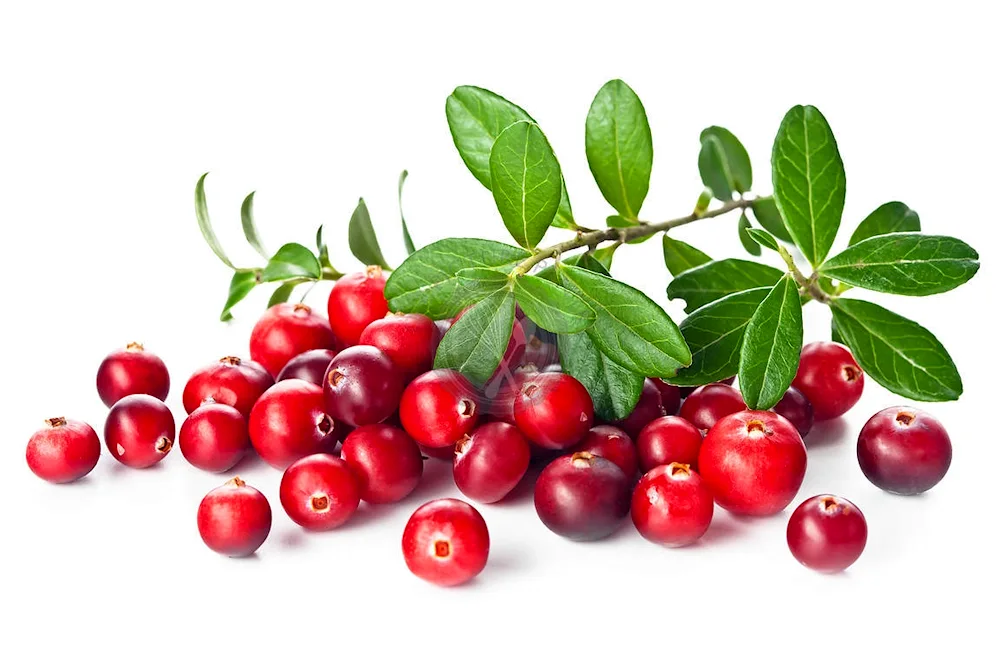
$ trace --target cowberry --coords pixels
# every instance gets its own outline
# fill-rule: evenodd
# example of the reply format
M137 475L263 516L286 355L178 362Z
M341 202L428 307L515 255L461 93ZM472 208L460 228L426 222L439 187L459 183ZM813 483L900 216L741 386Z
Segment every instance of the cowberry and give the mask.
M403 375L390 357L376 347L365 345L359 345L345 349L332 360L326 372L324 391L328 413L339 421L355 426L379 423L391 416L398 408L404 385Z
M207 494L200 503L197 514L197 521L199 532L205 544L215 552L232 557L244 557L253 554L265 541L270 531L272 519L271 508L265 496L258 490L245 484L238 476Z
M101 448L101 443L94 429L84 422L60 417L45 420L46 426L32 435L27 445L26 452L27 463L32 472L43 480L54 483L63 483L75 481L87 475L96 465L99 459Z
M867 523L861 511L851 502L837 496L819 495L804 501L792 514L788 523L786 535L788 545L794 557L805 566L824 573L838 572L847 568L859 558L865 547L867 539Z
M104 431L105 443L110 452L120 462L132 468L145 468L156 464L169 453L173 445L175 436L175 424L171 412L163 402L149 395L138 394L124 397L113 406L107 418Z
M258 321L251 332L249 348L252 359L260 364L273 376L277 376L287 363L298 354L315 349L339 349L339 342L327 321L314 313L310 307L302 303L294 304L282 303L270 307Z
M132 342L122 349L112 352L103 360L98 369L96 383L99 396L107 407L111 407L126 395L146 394L163 401L168 396L170 384L169 374L165 364L158 356L146 350L140 343Z
M859 435L857 453L862 471L871 482L883 490L902 495L913 495L925 492L941 481L949 469L952 458L952 444L944 426L934 417L923 411L905 407L892 407L881 411L868 420Z
M275 380L279 382L288 379L300 379L322 387L324 383L326 371L330 363L337 353L335 350L317 349L304 352L292 358L284 367Z
M372 322L362 332L359 341L360 345L371 345L383 351L394 363L408 380L432 369L435 355L441 335L433 320L422 314L388 314L383 318Z
M671 547L685 546L699 540L708 529L713 516L714 506L712 493L700 475L687 465L679 463L670 463L652 469L641 478L632 495L631 506L631 517L640 534L649 541Z
M182 454L186 460L199 469L217 473L229 470L245 457L251 448L246 418L233 407L219 403L206 403L192 412L182 424L178 436L178 445Z
M501 500L517 486L529 467L531 454L529 443L514 425L503 422L491 422L480 426L470 434L459 439L455 448L453 468L455 484L464 495L478 502L493 503Z
M490 542L487 526L480 513L470 505L458 499L441 499L429 502L418 508L406 523L402 538L402 549L405 561L411 572L422 579L441 586L454 586L464 583L478 575L485 567L488 558Z
M298 459L313 454L334 452L337 444L337 431L334 420L327 414L322 389L303 380L291 379L276 384L265 392L254 406L249 419L249 432L252 445L264 461L276 468L284 469Z
M536 445L552 449L566 449L578 443L593 425L594 414L591 396L580 382L565 373L541 373L533 376L523 383L514 403L514 419L519 430Z
M637 438L644 427L654 420L666 414L662 404L660 391L651 379L646 379L643 384L639 399L629 416L614 424L625 431L633 440Z
M640 434L637 443L639 466L645 472L659 466L675 462L688 465L697 471L697 462L703 438L701 431L685 419L675 416L666 416L655 420L646 426Z
M348 521L358 508L361 499L359 484L347 463L338 457L326 453L311 455L298 460L286 469L282 476L279 489L280 502L287 515L298 525L311 530L328 530L338 527Z
M857 403L862 394L864 386L864 375L849 349L835 342L818 341L803 346L797 373L791 385L802 392L812 405L816 421L823 421L841 416Z
M814 421L814 413L812 405L802 392L790 386L781 399L771 410L784 417L795 426L801 436L805 437L811 431Z
M710 429L722 418L747 409L740 393L734 388L723 383L713 383L695 389L684 401L680 410L680 416L698 428L706 432Z
M341 454L357 480L361 499L369 503L391 503L400 501L412 493L419 483L423 472L423 459L416 443L400 428L383 424L360 426L345 438Z
M459 372L452 370L434 370L423 374L411 382L404 391L400 402L399 415L402 426L411 437L423 446L434 448L453 447L460 437L472 431L480 417L477 393L471 383Z
M545 467L536 482L534 493L534 504L539 517L547 528L558 535L575 540L596 540L607 536L616 530L630 510L631 481L619 467L606 459L583 451L558 458Z
M502 382L489 388L494 389L492 395L485 396L488 416L493 420L506 422L510 424L515 424L513 410L514 402L524 382L539 373L538 369L533 365L527 364L518 367L511 375Z
M183 403L185 410L189 414L206 402L228 405L236 409L247 418L257 399L275 383L269 372L257 362L246 360L233 356L227 356L196 371L186 383L183 393Z
M630 480L634 479L638 471L638 458L635 444L631 437L622 429L609 425L598 425L590 429L573 451L581 451L605 458L618 466Z
M650 378L660 393L661 402L665 415L676 415L681 405L682 396L681 387L671 385L659 378Z
M337 337L345 346L357 345L362 333L369 324L384 317L388 311L388 305L384 295L386 279L381 268L377 266L369 266L363 271L346 275L336 281L329 295L328 304L329 323Z

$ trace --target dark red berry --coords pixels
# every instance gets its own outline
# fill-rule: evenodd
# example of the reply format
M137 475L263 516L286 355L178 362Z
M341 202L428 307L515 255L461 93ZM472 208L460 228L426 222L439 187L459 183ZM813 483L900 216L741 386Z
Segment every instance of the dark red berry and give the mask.
M250 414L249 429L251 442L261 458L275 468L284 469L300 458L319 453L334 453L337 443L337 431L334 419L327 414L322 389L303 380L291 379L275 384L260 397Z
M537 445L553 449L565 449L576 445L592 427L594 416L592 400L588 392L577 379L562 373L539 373L523 383L514 403L514 416L516 425L527 438Z
M858 459L864 475L880 489L902 495L913 495L925 492L941 481L949 469L952 458L952 444L944 426L934 417L923 411L905 407L892 407L879 412L867 422L861 431L858 440Z
M687 465L679 463L670 463L652 469L643 476L633 492L631 503L631 516L634 524L642 536L652 542L671 547L678 547L688 545L700 539L708 529L713 516L714 506L712 493L700 475Z
M382 319L376 320L367 326L360 336L359 344L377 347L390 357L408 380L432 369L435 355L441 335L433 320L422 314L388 314Z
M812 428L814 421L814 415L812 405L803 393L793 387L789 387L781 399L771 410L784 417L796 427L802 437L806 436Z
M124 348L110 353L102 362L97 373L97 389L101 399L107 407L111 407L123 397L138 394L146 394L163 401L168 396L170 384L169 374L165 364L158 356L148 351L139 343L133 341Z
M274 382L269 372L257 362L244 360L234 356L227 356L196 371L186 383L183 393L183 402L185 410L189 414L203 404L209 402L228 405L237 409L246 419L257 400Z
M459 438L473 430L480 417L477 393L471 383L456 370L435 370L421 375L410 383L403 392L399 410L400 421L405 431L420 444L431 448L453 447Z
M353 426L359 426L379 423L390 417L398 409L404 386L404 376L386 353L370 345L359 345L345 349L332 360L326 372L324 391L328 413L336 419Z
M615 423L615 425L623 429L632 439L637 439L643 428L652 421L666 414L662 405L660 392L652 380L646 379L643 384L638 402L628 417Z
M315 349L341 349L338 340L327 321L314 313L310 307L302 303L295 304L282 303L273 306L266 311L253 328L250 339L250 350L251 358L260 364L273 376L277 376L287 363L296 356L304 352Z
M490 387L486 389L494 389L494 394L485 396L488 415L491 419L508 423L514 424L513 406L516 398L524 382L539 373L538 369L533 365L522 365L513 372L510 377L495 387Z
M328 312L330 325L339 340L346 346L356 345L360 340L361 334L369 324L384 317L388 311L388 305L384 295L386 279L381 268L377 266L368 266L365 271L348 274L337 280L330 293L328 301Z
M606 459L617 465L630 480L634 479L638 471L638 459L635 445L631 437L622 429L609 425L600 425L592 427L573 451L586 452Z
M441 586L453 586L462 584L478 575L485 567L488 558L490 542L487 526L480 513L470 505L458 499L441 499L429 502L418 508L406 523L402 539L402 549L405 561L411 572L422 579Z
M435 326L437 327L439 334L439 338L443 338L443 337L448 331L452 325L453 322L450 318L445 320L435 320Z
M246 418L233 407L219 403L206 403L192 412L183 422L179 432L178 444L182 454L186 460L199 469L217 473L229 470L245 457L251 448Z
M340 526L349 520L358 508L361 499L359 483L345 461L330 454L316 454L300 459L287 468L283 474L279 489L280 502L286 513L296 524L311 530L329 530Z
M662 404L665 415L676 415L681 405L682 395L682 388L677 386L671 385L659 378L651 378L651 380L659 391Z
M529 467L531 455L530 446L522 434L512 425L502 422L492 422L479 426L472 434L460 438L455 448L453 469L455 484L464 495L477 502L492 503L500 501L517 486Z
M821 495L806 500L793 512L788 524L786 536L789 547L794 557L805 566L824 573L841 572L855 562L863 552L867 539L867 523L861 511L851 502L837 496Z
M275 379L279 382L286 379L300 379L322 387L324 383L326 370L332 360L336 356L337 350L317 349L301 353L290 360Z
M357 427L344 441L341 454L358 481L361 499L369 503L391 503L401 501L416 489L423 472L423 459L416 443L400 428L382 424Z
M857 403L862 394L864 386L864 375L849 349L837 343L821 341L807 344L802 350L798 370L792 386L802 392L812 405L816 421L823 421L841 416Z
M144 468L154 465L167 455L173 446L175 435L175 424L171 412L163 402L148 395L138 394L124 397L112 407L105 424L104 435L107 448L118 461L132 468Z
M559 535L574 540L598 540L614 532L628 513L630 507L631 481L619 467L606 459L584 452L577 452L556 459L544 469L536 482L534 493L534 504L539 517L547 528Z
M245 484L239 477L235 477L224 485L208 493L200 503L197 516L198 528L204 543L215 552L232 557L244 557L253 554L265 541L270 531L272 519L270 506L265 496L256 489Z
M556 339L554 335L535 326L529 321L520 321L526 336L525 350L521 364L530 364L540 369L544 368L549 365L559 363L559 356Z
M722 383L713 383L695 389L681 406L680 416L704 432L708 432L721 418L747 409L740 393L734 388Z
M87 475L96 465L100 457L101 443L94 429L85 422L58 417L45 420L46 427L34 433L29 440L26 450L27 463L32 472L43 480L54 483L63 483L75 481Z
M666 416L653 421L645 427L638 437L637 450L640 468L645 472L662 465L676 462L688 465L697 471L697 463L703 437L701 431L685 419L675 416Z

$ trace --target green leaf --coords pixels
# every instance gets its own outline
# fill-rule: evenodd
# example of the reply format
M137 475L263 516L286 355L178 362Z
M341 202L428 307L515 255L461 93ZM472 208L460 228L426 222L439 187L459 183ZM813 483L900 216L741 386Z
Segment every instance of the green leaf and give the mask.
M318 252L318 257L321 267L332 268L329 258L329 253L328 248L323 238L323 225L320 225L316 234L316 245Z
M712 261L709 255L686 243L664 234L663 239L663 251L666 267L672 276L676 276L688 270Z
M633 90L622 81L617 79L608 82L600 89L591 105L586 121L586 154L591 171L606 201L625 218L636 219L648 191L653 157L653 148L651 132L643 105Z
M506 128L497 139L490 155L490 165L493 195L498 209L509 232L522 247L534 248L550 226L559 206L561 187L561 173L559 164L545 136L536 124L522 120Z
M241 221L245 237L250 245L265 259L269 257L269 253L266 250L261 240L254 220L253 211L253 203L255 192L251 192L244 200L241 209Z
M775 202L794 241L813 267L819 266L827 256L839 228L845 200L846 180L843 165L832 130L819 110L811 106L795 106L784 117L774 143L772 157L772 173Z
M576 229L577 227L574 218L565 182L565 178L561 174L561 192L559 206L551 226L566 229Z
M961 377L950 356L933 334L918 324L881 307L864 301L839 298L831 303L834 324L838 335L850 348L862 369L876 381L894 393L913 400L924 401L946 401L958 399L963 390Z
M921 228L918 213L899 201L893 201L881 205L861 222L851 237L848 245L852 246L870 237L897 232L919 232Z
M235 270L236 268L223 250L212 228L208 211L204 186L204 182L208 174L207 172L201 176L196 185L195 196L195 207L196 215L200 230L206 242L218 258L228 267Z
M752 201L751 209L758 224L777 238L785 242L789 243L793 242L779 211L772 196L758 198Z
M393 312L422 313L434 319L441 319L454 316L469 302L462 302L462 292L457 275L462 269L475 268L495 269L507 273L519 262L530 256L527 251L510 245L487 240L464 238L451 238L435 242L419 249L399 266L387 279L385 295Z
M515 302L513 293L505 287L484 298L454 323L442 339L435 358L435 368L456 369L474 383L481 386L488 381L501 362L510 340L515 314Z
M319 261L309 249L297 243L290 243L281 247L268 262L261 275L261 281L266 282L283 281L292 278L304 278L319 279L321 275L321 269Z
M596 416L603 421L615 421L623 419L630 415L638 402L645 378L618 365L602 353L586 333L560 334L558 338L558 349L563 370L581 382L591 395Z
M618 364L645 377L672 377L680 367L688 365L691 359L689 350L678 328L661 307L639 290L600 274L564 264L559 266L558 273L563 286L579 295L596 312L596 319L588 334L603 353Z
M604 267L603 273L609 274L612 265L614 254L619 246L612 244L601 247L587 253L591 257ZM596 270L602 272L594 267L589 270ZM590 268L588 265L583 268Z
M348 238L349 246L354 256L363 263L370 266L375 265L387 270L391 268L387 263L382 254L371 220L368 209L362 197L349 221Z
M579 266L586 269L603 275L610 276L610 273L606 265L592 253L588 252L580 253L561 258L557 263L547 267L535 275L540 278L554 282L560 282L557 273L557 267L560 263L572 266ZM606 257L609 263L611 258Z
M720 201L731 201L733 191L742 193L749 191L752 185L752 169L748 153L739 140L727 129L715 126L704 129L700 136L701 146L698 162L702 182Z
M228 296L224 307L220 315L220 320L225 322L232 319L231 310L234 306L245 298L258 283L258 278L257 271L252 269L236 270L230 283Z
M527 317L547 331L568 334L582 332L594 323L596 316L594 310L582 299L572 292L553 282L532 275L523 275L517 277L514 283L514 296ZM601 265L591 258L596 263L603 269Z
M979 254L965 243L953 237L925 235L917 233L894 233L869 238L854 245L827 261L819 268L819 273L847 284L876 291L911 296L921 296L946 292L966 282L976 274L979 268Z
M748 227L745 232L755 241L760 245L776 251L779 250L779 245L775 237L765 230Z
M403 170L400 175L398 183L398 198L397 196L403 235L404 245L408 255L415 253L415 247L409 232L403 211L402 200L403 186L408 175L407 170Z
M738 225L739 236L741 243L746 251L753 256L761 256L761 247L748 232L752 227L745 213L741 213Z
M609 268L593 254L588 252L580 256L579 261L574 264L583 268L603 275L610 276Z
M691 312L702 306L734 293L758 287L772 287L785 273L773 267L747 260L737 259L729 259L710 262L682 273L669 284L667 294L670 299L683 298L686 303L685 312Z
M768 410L779 402L795 377L798 366L803 336L802 310L798 287L794 279L786 275L770 292L761 303L746 327L741 346L739 369L739 388L748 407L755 410Z
M486 297L507 286L510 281L509 273L492 269L478 268L461 269L457 275L460 287L462 291L461 298L464 303L471 303Z
M296 286L307 281L299 280L290 280L279 285L274 291L268 302L267 307L269 308L277 304L287 302L291 296Z

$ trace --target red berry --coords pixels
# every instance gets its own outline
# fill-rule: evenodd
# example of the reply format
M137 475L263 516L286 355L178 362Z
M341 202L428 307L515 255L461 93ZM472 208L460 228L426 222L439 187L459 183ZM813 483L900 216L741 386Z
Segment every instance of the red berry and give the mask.
M592 399L584 387L577 379L562 373L539 373L523 383L514 403L514 416L516 425L527 438L537 445L553 449L566 449L578 443L592 426L594 417Z
M771 410L782 416L792 423L799 432L802 437L806 436L812 428L814 421L814 413L812 405L803 393L793 387L789 387L781 399Z
M631 481L619 467L606 459L584 452L577 452L556 459L543 470L536 483L534 494L535 507L539 517L549 530L572 540L598 540L613 533L628 513L630 505Z
M189 414L206 402L228 405L237 409L246 419L257 400L274 382L269 372L257 362L244 360L234 356L227 356L196 371L186 383L183 393L183 402L185 410Z
M228 405L212 403L206 403L192 412L183 422L179 432L178 444L184 458L197 468L211 472L220 473L230 469L242 460L251 447L246 419L239 411Z
M708 432L721 418L747 409L740 392L732 387L722 383L713 383L695 389L681 406L680 416L704 432Z
M925 492L941 481L949 469L952 458L952 444L944 426L935 418L924 411L903 407L892 407L879 412L867 422L861 431L858 440L858 459L864 475L880 489L902 495L913 495Z
M479 410L477 394L471 383L456 370L434 370L419 376L407 386L400 401L399 416L403 427L409 435L422 445L434 448L453 447L459 438L473 430L479 419Z
M172 448L175 436L175 424L171 412L162 401L147 395L138 394L124 397L112 407L105 424L104 435L106 445L114 457L120 462L132 468L144 468L154 465L167 455Z
M607 459L619 467L630 480L634 479L638 471L638 459L635 445L631 437L622 429L609 425L600 425L592 427L573 451L586 452Z
M650 379L646 379L643 384L639 400L627 418L614 423L622 429L633 439L638 438L639 434L646 425L656 419L666 414L662 405L660 392L656 385Z
M479 426L471 435L463 436L456 445L453 468L455 482L459 490L466 496L478 502L491 503L500 501L517 486L529 467L531 455L530 446L522 434L512 425L502 422L493 422Z
M280 482L279 495L281 504L288 516L298 525L311 530L328 530L336 528L348 521L358 508L361 499L359 483L345 461L331 454L315 454L298 460L286 469Z
M215 552L232 557L244 557L253 554L265 541L270 531L272 518L270 506L265 496L255 488L246 485L238 476L207 494L200 503L197 516L198 528L204 543Z
M322 387L324 383L326 370L332 360L336 356L337 350L317 349L301 353L290 360L276 377L277 382L288 379L300 379Z
M714 508L712 493L700 475L685 464L671 463L654 468L643 476L633 493L631 503L631 516L634 524L642 536L652 542L671 547L679 547L693 543L703 536L708 529L712 519Z
M559 355L555 336L534 326L530 321L522 321L521 324L526 336L526 341L522 364L530 364L540 369L554 363L559 364Z
M489 552L489 533L485 522L480 513L470 505L458 499L441 499L426 503L416 510L406 524L402 539L402 550L407 566L413 574L429 582L443 586L454 586L464 583L479 574L485 567Z
M96 465L99 459L101 448L100 440L92 427L81 421L58 417L45 420L46 427L33 434L29 440L26 451L27 463L32 472L43 480L54 483L63 483L75 481L87 475Z
M341 454L359 483L360 498L369 503L394 503L406 498L418 485L423 472L423 459L416 443L400 428L383 424L360 426L351 432L344 441Z
M864 386L864 375L849 349L837 343L821 341L807 344L802 350L797 373L792 385L804 394L813 406L815 421L823 421L841 416L857 403L862 394Z
M376 347L365 345L358 345L346 349L333 358L327 370L323 389L328 413L336 419L353 426L357 426L380 423L395 413L398 408L404 385L403 375L388 356Z
M315 349L340 349L338 340L327 321L314 313L310 307L302 303L295 304L282 303L273 306L266 311L253 328L250 339L250 350L251 358L260 364L273 376L277 376L287 363L296 356L304 352Z
M864 550L867 539L867 523L861 511L851 502L837 496L821 495L806 500L793 512L788 524L786 536L789 547L794 557L805 566L821 572L830 573L842 571L855 562Z
M679 392L682 399L685 399L693 393L698 387L684 386L679 387ZM718 383L725 384L731 386L735 383L736 378L737 377L734 376L718 381Z
M375 346L387 354L408 380L432 369L435 355L441 335L434 321L422 314L390 314L382 319L376 320L367 326L360 336L359 344Z
M781 416L771 412L747 410L724 417L709 431L702 444L698 461L698 469L720 506L736 514L763 516L775 514L787 507L801 486L805 474L807 458L805 447L795 427Z
M360 340L361 334L369 324L384 317L388 311L388 305L384 296L386 280L381 268L377 266L368 266L365 271L346 275L336 281L330 293L328 303L328 312L330 325L337 337L346 346L356 345Z
M510 377L501 382L498 387L487 386L487 389L495 389L493 395L486 395L487 413L491 419L508 423L514 425L513 404L524 382L539 373L538 369L533 365L522 365L513 372Z
M697 471L697 464L703 438L701 431L683 418L674 416L666 416L653 421L644 428L638 437L637 448L640 468L645 471L671 463L687 464Z
M97 373L97 389L101 399L109 408L126 396L138 394L146 394L161 400L165 400L169 392L170 383L168 371L163 361L156 355L145 350L139 342L130 343L123 349L112 352L102 362Z
M651 380L658 390L660 394L661 402L665 415L676 415L681 405L682 393L682 388L677 386L671 385L659 378L651 378Z
M262 395L253 408L249 421L249 430L251 442L261 458L274 467L284 469L300 458L319 453L334 453L337 442L337 431L334 421L326 412L322 389L303 380L291 379L274 385Z

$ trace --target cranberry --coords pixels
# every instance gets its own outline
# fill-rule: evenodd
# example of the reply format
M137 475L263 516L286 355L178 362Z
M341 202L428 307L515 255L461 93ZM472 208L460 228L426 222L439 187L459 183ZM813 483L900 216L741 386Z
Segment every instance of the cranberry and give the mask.
M687 465L679 463L672 463L655 467L643 476L633 492L631 503L631 516L634 524L642 536L652 542L671 547L685 546L699 540L708 529L712 519L714 508L712 493L700 475Z
M575 540L595 540L611 535L629 512L631 485L630 480L619 467L606 459L586 452L577 452L556 459L543 470L535 484L534 501L537 514L548 529L564 537Z
M555 336L544 330L534 327L533 323L522 321L522 327L526 335L526 343L522 363L533 365L538 368L543 368L554 363L559 364L559 355Z
M253 554L265 541L270 531L272 518L270 506L265 496L255 488L248 486L238 476L207 494L200 503L197 516L198 528L204 543L215 552L232 557L244 557Z
M455 482L459 490L466 496L478 502L491 503L500 501L519 483L529 467L531 454L529 443L515 426L502 422L493 422L479 426L471 435L462 437L456 445L453 468Z
M406 498L418 485L423 472L423 459L416 443L400 428L382 424L358 427L344 440L342 455L359 483L360 498L369 503L394 503Z
M334 452L337 444L337 431L334 420L325 412L325 404L322 389L303 380L291 379L274 385L261 396L250 414L249 429L251 442L261 458L274 467L283 469L299 459L312 454Z
M660 392L655 384L650 379L646 379L643 384L639 400L631 413L626 418L614 423L625 431L633 439L638 438L639 434L646 425L656 419L666 414L662 405Z
M453 323L451 319L447 319L445 320L436 320L435 325L438 330L439 334L439 338L443 338L443 337L449 330Z
M183 422L179 432L178 445L185 459L197 468L211 472L220 473L230 469L242 460L251 447L246 419L239 411L229 405L206 403L192 412Z
M478 399L474 388L464 376L453 370L434 370L419 376L406 387L400 402L399 416L403 427L409 435L422 445L434 448L451 447L464 435L472 431L479 419Z
M325 373L330 363L337 353L335 350L317 349L304 352L292 358L284 367L275 380L279 382L286 379L301 379L321 387L324 385Z
M907 407L894 407L880 411L867 422L861 431L858 440L858 458L862 471L871 482L883 490L902 495L913 495L925 492L941 481L949 469L952 458L952 444L944 426L935 418L926 412Z
M646 426L640 434L637 443L637 448L640 468L644 471L648 471L656 467L674 462L688 465L697 471L697 463L703 437L700 430L683 418L674 416L666 416L655 420Z
M713 383L695 389L685 401L681 407L680 416L704 432L710 430L721 418L747 409L740 392L724 383Z
M349 274L337 280L330 293L328 303L329 323L338 339L348 346L355 345L360 341L361 334L369 324L384 317L389 310L384 294L386 279L380 266L368 266L365 271Z
M679 392L682 399L685 399L693 393L693 392L700 387L682 386L684 387L679 387ZM717 383L725 384L731 386L735 383L736 378L737 377L734 376L721 380Z
M131 342L124 348L110 353L102 362L97 373L97 389L101 399L107 407L111 407L123 397L138 394L146 394L164 401L168 394L170 385L169 374L164 362L156 355L145 350L141 343Z
M538 369L533 365L522 365L513 372L510 377L501 383L492 396L488 396L488 414L491 419L508 423L514 425L513 404L524 382L528 379L538 374Z
M315 349L339 349L339 343L328 322L314 313L310 307L300 303L296 304L282 303L273 306L266 311L253 328L250 339L250 350L251 358L262 365L272 376L276 376L292 358L304 352Z
M779 513L791 502L801 485L805 475L807 456L802 439L793 425L781 416L771 412L747 410L723 418L709 431L702 444L698 461L698 469L720 506L734 513L755 516L765 516Z
M788 524L786 536L789 547L794 557L805 566L824 573L838 572L847 568L859 558L865 547L867 539L867 523L861 511L851 502L837 496L821 495L806 500L793 512Z
M171 412L163 402L149 395L138 394L124 397L112 407L105 424L104 434L106 446L116 459L127 466L135 468L144 468L154 465L167 455L172 448L175 435L175 424Z
M311 455L298 460L286 469L282 476L279 489L280 502L286 513L296 524L311 530L328 530L336 528L348 521L358 508L360 501L360 485L346 462L338 457L324 453Z
M803 347L797 373L792 385L804 394L812 405L816 421L823 421L841 416L857 403L862 394L864 386L864 375L849 349L837 343L821 341L810 343Z
M234 356L227 356L196 371L186 383L183 393L183 402L185 410L189 414L207 401L232 406L247 418L257 400L274 382L269 372L257 362L244 360Z
M384 318L373 322L367 326L360 336L359 344L375 346L388 355L408 380L432 369L435 355L441 335L433 320L422 314L389 314Z
M802 437L806 436L812 428L814 421L814 413L812 405L803 393L793 387L789 387L781 399L771 410L782 416L792 423L799 432Z
M63 483L75 481L87 475L96 465L99 459L101 448L100 440L92 427L81 421L58 417L45 420L46 427L33 434L29 440L26 451L27 463L32 472L43 480L54 483Z
M388 418L397 410L404 387L403 375L387 354L375 347L367 345L359 345L345 349L332 360L327 370L323 389L328 413L336 419L354 426L379 423Z
M661 404L666 415L676 415L681 405L682 393L682 388L677 386L671 385L659 378L651 378L652 383L656 386L660 394Z
M592 426L594 417L592 399L584 387L577 379L562 373L539 373L523 383L514 403L514 415L517 428L535 444L552 449L566 449L578 443Z
M592 428L578 445L574 447L574 451L585 452L605 458L618 466L630 480L634 479L638 471L637 451L632 438L623 430L614 426L606 425L599 425Z
M402 550L407 566L413 574L429 582L443 586L454 586L464 583L478 575L485 567L489 552L489 534L485 521L479 512L470 505L458 499L441 499L426 503L416 510L406 524L402 539Z

